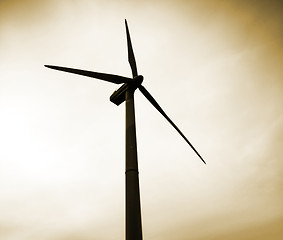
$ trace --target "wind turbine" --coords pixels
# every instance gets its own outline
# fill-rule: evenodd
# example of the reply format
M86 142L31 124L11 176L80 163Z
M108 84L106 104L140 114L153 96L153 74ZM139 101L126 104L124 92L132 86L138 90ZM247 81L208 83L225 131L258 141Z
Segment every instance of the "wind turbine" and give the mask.
M184 139L204 163L206 163L195 148L163 110L152 96L142 84L143 80L143 76L138 74L127 22L125 19L128 53L128 59L132 72L133 78L130 78L116 75L76 69L49 65L44 66L56 70L77 74L102 80L118 84L124 84L110 96L110 101L118 105L125 101L126 103L126 168L125 172L126 184L126 197L125 201L126 209L125 208L126 216L126 240L142 240L142 228L140 204L139 180L138 173L137 151L136 138L135 114L134 103L134 91L138 88L141 92L149 101L168 121Z

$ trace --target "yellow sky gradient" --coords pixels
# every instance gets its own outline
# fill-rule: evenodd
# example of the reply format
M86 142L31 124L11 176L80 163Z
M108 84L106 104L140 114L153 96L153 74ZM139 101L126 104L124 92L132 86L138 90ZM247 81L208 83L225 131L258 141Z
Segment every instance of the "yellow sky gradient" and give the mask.
M283 238L282 169L283 118L282 111L283 95L282 2L273 0L269 1L216 1L92 1L88 0L76 1L59 0L55 1L5 0L0 2L0 184L0 240L55 240L124 239L124 106L117 107L109 101L109 97L118 86L92 79L51 70L42 66L46 64L72 67L127 76L131 76L127 56L124 18L128 20L139 73L145 77L144 84L172 119L191 141L208 163L203 164L177 133L137 90L135 95L138 151L144 240L190 239L197 240L271 239L278 240Z

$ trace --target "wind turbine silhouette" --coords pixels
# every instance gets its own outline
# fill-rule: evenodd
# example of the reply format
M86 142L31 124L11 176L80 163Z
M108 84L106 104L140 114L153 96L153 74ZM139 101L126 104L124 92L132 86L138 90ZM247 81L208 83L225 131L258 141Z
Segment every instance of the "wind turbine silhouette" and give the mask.
M46 67L57 70L77 74L102 80L118 84L124 84L110 96L110 101L118 105L125 101L126 103L126 168L125 172L126 184L126 210L125 208L126 216L126 240L142 240L142 225L141 221L140 198L138 168L137 156L136 133L135 119L134 100L134 91L138 88L141 92L149 101L168 121L184 139L204 163L206 163L195 148L163 110L152 96L141 83L143 82L143 76L138 74L127 22L125 18L128 53L128 59L132 72L133 78L129 78L121 76L110 74L96 72L50 65L44 65Z

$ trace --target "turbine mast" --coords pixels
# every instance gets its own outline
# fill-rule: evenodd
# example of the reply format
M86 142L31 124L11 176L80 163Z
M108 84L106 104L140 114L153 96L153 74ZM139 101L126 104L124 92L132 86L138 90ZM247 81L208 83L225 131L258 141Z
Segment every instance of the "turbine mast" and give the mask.
M126 240L142 240L142 225L141 216L140 197L138 169L137 155L136 132L135 119L134 98L134 94L135 88L129 88L126 92L125 96L126 100L126 163L126 169L125 174L126 186L125 193L126 191L125 201L126 207L125 205L126 222L125 226L126 230Z

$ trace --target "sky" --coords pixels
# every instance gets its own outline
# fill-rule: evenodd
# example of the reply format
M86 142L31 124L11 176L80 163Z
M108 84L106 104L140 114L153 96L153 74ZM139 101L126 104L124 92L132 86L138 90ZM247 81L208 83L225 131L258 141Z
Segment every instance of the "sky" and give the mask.
M170 117L199 151L208 165L204 165L183 139L137 90L135 96L136 119L143 232L143 238L149 240L182 240L265 239L278 240L283 238L283 165L281 161L283 157L283 68L283 25L282 2L274 0L185 1L177 0L158 1L94 0L41 0L1 0L0 5L0 176L0 238L4 240L28 240L32 239L51 240L101 240L124 239L125 105L118 107L109 101L109 96L120 86L89 78L44 68L45 64L63 66L116 74L131 77L131 71L128 61L124 19L128 21L139 74L144 76L143 84Z

